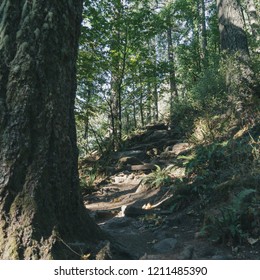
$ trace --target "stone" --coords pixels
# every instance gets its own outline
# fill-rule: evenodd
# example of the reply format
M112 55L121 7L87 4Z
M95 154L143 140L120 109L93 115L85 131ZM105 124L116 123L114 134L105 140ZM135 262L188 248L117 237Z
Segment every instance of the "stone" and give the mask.
M127 217L122 217L120 218L116 217L114 218L113 218L106 223L106 227L112 229L120 229L125 228L131 225L132 221L132 219Z
M148 143L149 142L164 140L168 138L169 136L169 132L166 130L158 130L154 131L148 136L144 139L144 142Z
M210 259L215 260L230 260L235 259L230 255L217 255L219 254L212 256L212 258Z
M193 258L194 250L194 246L190 245L187 245L180 254L178 259L183 260L191 260Z
M138 158L134 157L123 157L121 158L120 158L118 162L120 168L121 167L129 165L142 165L142 163Z
M173 251L176 246L177 242L178 241L174 238L167 238L165 239L164 239L160 241L153 246L156 251L160 253L164 253L168 252Z
M125 217L123 216L132 217L136 217L144 215L148 213L148 210L143 210L145 209L135 207L130 205L123 205L121 208L122 216Z
M96 255L96 260L110 260L112 259L111 246L110 242L107 240L103 241L101 241L98 245L98 253Z
M177 143L179 144L175 144L172 149L172 152L176 155L178 155L183 152L191 148L190 144L188 143Z
M135 165L129 166L129 169L133 171L140 171L155 170L156 168L157 167L153 164L143 164L139 165Z
M116 160L119 160L120 158L127 157L135 157L141 160L144 160L149 158L146 153L142 150L128 150L126 151L118 152L112 155L112 158Z
M155 124L150 124L146 125L146 129L149 131L154 130L168 130L168 126L164 123L157 123Z

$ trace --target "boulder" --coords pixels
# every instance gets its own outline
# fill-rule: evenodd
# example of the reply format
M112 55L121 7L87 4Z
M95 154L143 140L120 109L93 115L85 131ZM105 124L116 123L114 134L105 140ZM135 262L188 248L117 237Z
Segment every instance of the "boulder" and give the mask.
M118 162L120 168L121 167L129 165L142 165L142 163L138 158L134 157L123 157L121 158L120 158Z
M145 138L143 142L147 143L151 142L160 141L164 141L170 136L169 131L165 130L155 130L157 131L153 131L150 135Z
M134 149L135 150L130 150L118 152L112 155L112 159L117 160L121 159L119 158L130 157L135 157L141 160L144 160L149 158L147 154L142 150Z
M179 144L175 144L172 149L172 153L175 153L173 154L178 155L183 152L191 148L191 145L188 143L177 143Z
M177 242L178 241L174 238L168 238L164 239L160 241L153 246L156 251L160 253L164 253L172 251L175 249Z

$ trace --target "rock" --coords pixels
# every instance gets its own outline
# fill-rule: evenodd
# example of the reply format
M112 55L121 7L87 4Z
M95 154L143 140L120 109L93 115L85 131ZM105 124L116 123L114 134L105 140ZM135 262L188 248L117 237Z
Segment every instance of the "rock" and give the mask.
M155 170L156 168L157 167L153 164L143 164L141 165L136 165L128 166L128 169L134 171L140 171L151 170Z
M173 258L170 258L162 254L154 255L145 253L140 259L141 260L168 260Z
M145 152L141 150L128 150L126 151L118 152L112 155L112 158L115 160L119 160L120 158L127 157L135 157L141 160L144 160L149 158Z
M146 125L146 129L149 131L154 130L168 130L168 126L166 124L162 123L158 123L156 124L152 124Z
M144 139L144 142L148 143L150 142L163 140L164 141L168 138L170 134L169 135L169 131L165 130L158 130L154 131L148 136Z
M194 250L194 246L190 245L187 245L180 254L178 259L183 260L191 260L193 257Z
M147 192L148 189L149 191L150 186L148 186L145 184L141 183L136 190L135 193L138 193Z
M133 206L129 205L127 206L125 205L121 207L122 214L123 218L124 216L131 217L135 217L145 215L150 212L147 210L145 210L141 208L137 208Z
M175 144L172 149L172 152L176 155L178 155L183 152L191 148L190 144L188 143L177 143L179 144Z
M110 260L112 259L111 246L109 241L107 240L100 242L99 246L97 246L101 248L99 249L97 254L96 255L96 260Z
M126 180L125 177L121 176L115 176L114 179L115 184L120 184L124 182Z
M142 163L138 158L134 157L124 157L120 158L118 162L120 167L126 166L129 165L142 165Z
M170 174L172 174L170 175L176 178L184 178L186 174L186 168L181 167L177 167L172 169Z
M160 253L164 253L172 251L176 247L177 241L175 238L167 238L165 239L164 239L160 241L153 246L156 251Z
M215 255L210 259L215 260L230 260L235 259L230 255Z
M97 221L102 220L106 220L115 216L117 214L113 211L109 210L98 210L94 212L93 212L90 214L92 217L93 218Z
M106 223L106 227L112 229L119 229L130 226L132 221L132 219L127 217L118 218L116 217L110 220Z

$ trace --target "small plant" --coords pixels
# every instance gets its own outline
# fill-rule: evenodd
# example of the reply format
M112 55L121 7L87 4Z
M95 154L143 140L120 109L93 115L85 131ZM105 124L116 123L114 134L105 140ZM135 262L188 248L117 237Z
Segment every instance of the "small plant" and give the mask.
M89 187L89 188L94 186L94 183L97 178L97 174L95 173L90 173L86 178L87 187Z
M252 189L246 189L241 191L238 195L236 195L229 206L226 206L219 209L219 215L211 215L207 218L206 225L203 227L201 232L205 232L209 235L210 239L216 242L229 243L233 244L236 243L240 243L248 237L248 233L244 229L243 222L242 224L243 217L249 213L248 209L249 209L250 202L252 199L252 195L256 194L256 190Z
M96 171L94 170L89 170L85 171L85 174L80 177L80 185L81 189L89 190L94 189L97 178L98 180L98 175Z
M152 187L156 187L156 188L164 186L171 183L172 181L171 172L171 168L169 168L173 166L170 166L166 168L161 169L161 167L157 165L156 164L156 168L153 172L143 179L143 183L151 186Z
M237 213L236 209L235 209L231 207L224 207L219 210L221 214L215 217L213 216L209 218L208 222L209 224L204 228L208 233L209 234L212 241L225 243L229 242L236 243L240 243L241 241L245 236L241 228L241 226L238 213Z
M251 139L250 143L249 141L249 145L250 145L252 149L252 153L255 165L258 166L260 165L260 135L257 140L254 139L251 134L249 134Z

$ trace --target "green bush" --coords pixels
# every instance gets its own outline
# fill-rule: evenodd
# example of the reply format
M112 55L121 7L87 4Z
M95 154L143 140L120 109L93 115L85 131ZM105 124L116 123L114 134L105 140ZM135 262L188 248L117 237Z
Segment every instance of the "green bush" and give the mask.
M229 205L219 208L218 214L214 213L214 215L209 215L206 220L205 225L202 229L202 232L207 234L213 241L217 242L237 244L242 242L245 238L249 237L249 233L256 225L258 213L256 208L252 208L252 203L256 203L256 198L255 194L258 192L254 189L244 189L237 194L233 199Z

